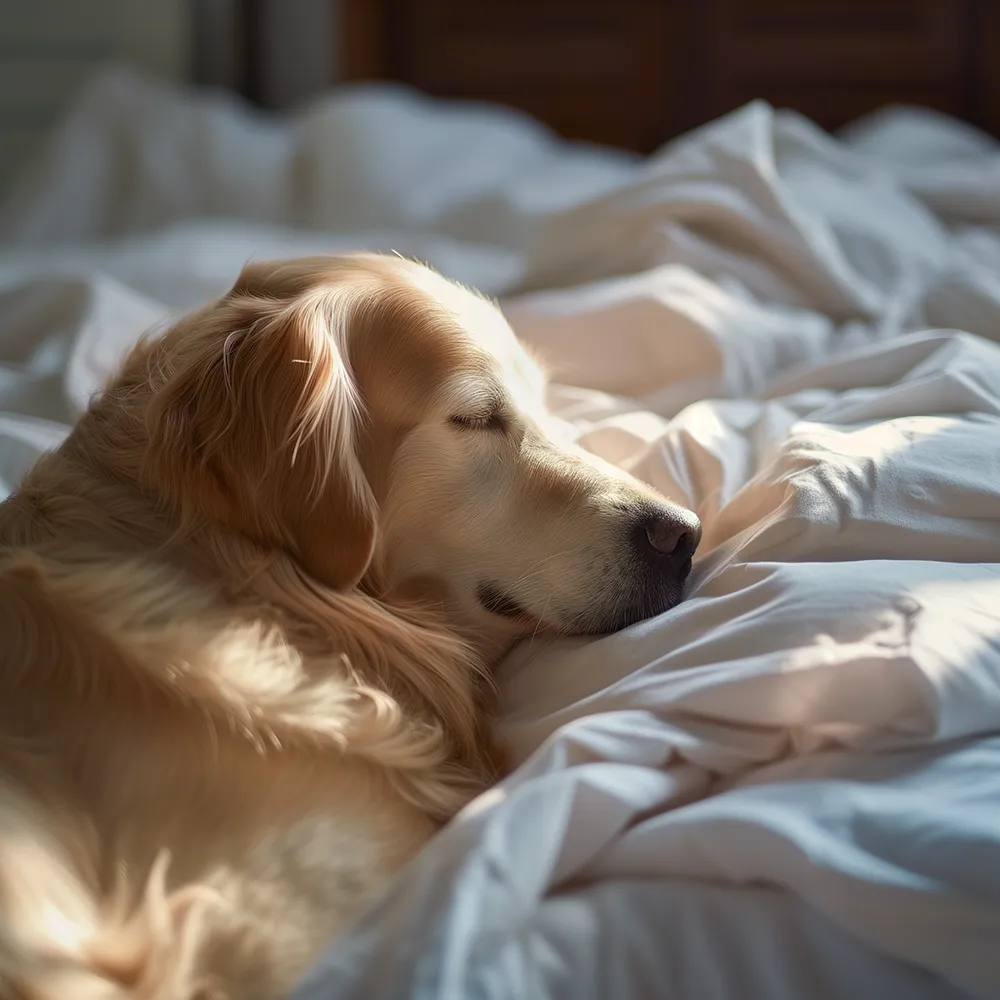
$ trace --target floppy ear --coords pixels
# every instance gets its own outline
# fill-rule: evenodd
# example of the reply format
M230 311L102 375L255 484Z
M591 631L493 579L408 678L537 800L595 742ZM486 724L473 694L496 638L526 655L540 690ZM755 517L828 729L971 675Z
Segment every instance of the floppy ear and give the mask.
M358 410L357 392L343 352L344 308L329 290L284 302L248 296L236 290L201 316L161 361L162 382L155 389L147 414L149 445L144 466L146 481L180 508L182 515L209 517L270 547L289 551L310 574L335 590L352 587L361 579L371 558L376 532L376 504L356 456L354 439Z

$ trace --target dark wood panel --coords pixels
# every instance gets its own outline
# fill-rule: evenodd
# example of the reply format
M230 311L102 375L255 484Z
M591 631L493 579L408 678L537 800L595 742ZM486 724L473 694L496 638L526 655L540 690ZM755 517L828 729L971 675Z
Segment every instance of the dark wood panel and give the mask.
M969 96L970 104L976 108L974 120L993 134L1000 136L1000 3L989 3L984 5L977 13L975 28L976 48L976 58L974 62L974 77Z
M921 104L959 116L969 116L968 87L971 4L958 0L827 0L802 5L787 0L715 0L707 44L716 47L710 84L715 113L722 113L758 97L778 107L791 107L831 130L888 103Z
M339 79L395 79L440 96L489 100L518 107L542 119L563 135L648 151L681 132L755 98L793 108L831 129L887 103L922 103L1000 133L1000 0L327 0L339 6Z
M736 79L820 81L833 84L838 81L898 81L955 78L962 70L968 14L962 0L908 0L900 10L906 14L894 22L872 17L864 8L857 8L851 20L825 17L817 8L802 11L784 21L770 22L767 26L747 25L738 14L751 0L725 0L717 5L718 12L713 37L717 39L726 74ZM903 0L892 0L898 6Z
M725 4L735 29L743 34L758 33L809 31L819 30L835 33L846 32L863 33L912 30L929 6L924 0L729 0Z
M673 15L671 5L651 0L534 0L482 0L477 4L440 0L390 0L383 4L384 76L405 81L438 96L485 99L513 105L540 117L562 134L575 138L649 150L659 142L663 126L648 109L662 103L671 82L664 44Z

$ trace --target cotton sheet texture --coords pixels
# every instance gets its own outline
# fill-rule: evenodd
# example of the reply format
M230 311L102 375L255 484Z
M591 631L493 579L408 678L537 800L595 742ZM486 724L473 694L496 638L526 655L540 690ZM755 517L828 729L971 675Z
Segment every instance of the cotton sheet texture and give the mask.
M222 98L192 99L115 71L88 89L0 215L0 488L8 491L39 452L57 442L137 334L226 288L245 259L363 247L415 254L501 298L518 333L548 359L554 404L586 445L699 511L705 532L686 602L672 612L603 639L524 643L501 665L506 734L520 766L503 785L481 797L424 852L354 931L334 946L301 986L298 1000L426 997L642 1000L654 996L713 1000L1000 997L1000 315L1000 146L955 122L918 111L887 111L832 139L798 116L754 103L644 159L560 143L531 121L495 109L437 104L389 87L349 91L288 119L260 119Z

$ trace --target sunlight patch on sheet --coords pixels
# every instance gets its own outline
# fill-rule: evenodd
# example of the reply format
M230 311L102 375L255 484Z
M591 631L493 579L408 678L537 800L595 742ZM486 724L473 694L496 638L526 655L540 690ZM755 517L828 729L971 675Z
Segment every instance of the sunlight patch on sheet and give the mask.
M914 597L924 606L935 608L938 613L920 623L917 639L921 648L932 655L921 658L921 667L933 678L941 678L951 673L960 673L992 651L994 657L1000 652L1000 567L996 567L996 580L980 581L972 588L963 580L932 581L913 588ZM994 668L990 678L1000 688L1000 669ZM981 563L983 569L993 569Z

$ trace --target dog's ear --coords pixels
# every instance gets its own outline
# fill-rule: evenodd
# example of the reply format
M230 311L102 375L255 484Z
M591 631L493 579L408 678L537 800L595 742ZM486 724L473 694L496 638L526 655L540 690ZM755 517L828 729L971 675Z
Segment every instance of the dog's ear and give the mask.
M283 301L247 295L239 288L201 314L158 360L154 372L154 393L147 412L148 448L144 465L145 480L186 515L208 517L253 538L265 546L289 551L310 574L332 588L345 589L357 584L370 562L376 535L376 504L356 456L355 435L360 406L344 348L347 318L333 293L314 293Z

